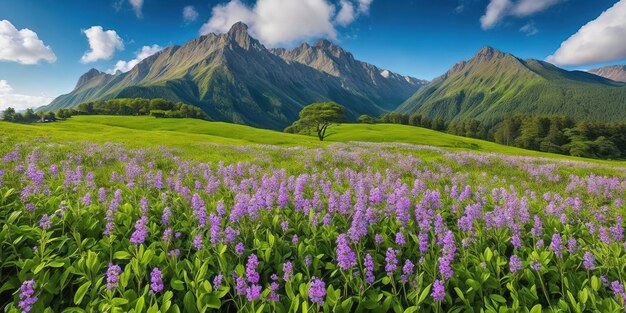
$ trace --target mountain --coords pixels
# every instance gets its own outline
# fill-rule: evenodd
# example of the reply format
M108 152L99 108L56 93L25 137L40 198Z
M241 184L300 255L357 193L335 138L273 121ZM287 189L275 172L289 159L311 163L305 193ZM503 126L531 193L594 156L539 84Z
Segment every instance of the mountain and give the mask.
M297 119L299 110L307 104L320 101L334 101L345 106L349 117L354 118L360 114L376 115L394 109L404 100L396 94L385 93L376 88L374 92L364 88L369 85L360 82L354 83L302 63L283 58L268 50L258 41L249 35L245 23L236 23L226 34L209 34L195 39L181 46L171 46L143 60L126 73L108 74L93 70L82 76L72 92L54 99L48 106L38 109L43 111L74 107L83 102L116 98L161 98L182 102L200 107L214 120L232 122L267 128L281 129ZM394 80L383 87L409 95L421 87L419 80ZM376 97L368 97L376 91ZM366 63L357 63L362 67Z
M609 121L626 120L626 84L620 83L588 73L579 71L567 71L545 62L533 59L521 60L510 54L499 51L490 47L482 48L471 60L459 62L444 74L419 90L398 108L398 112L410 114L416 113L433 118L440 117L448 121L474 118L491 125L507 115L518 113L542 115L566 115L576 119L595 121Z
M612 66L609 66L591 70L587 71L596 75L604 77L615 81L626 82L626 65L616 65Z
M392 107L401 103L414 93L417 88L422 86L429 82L407 76L403 76L361 61L356 60L353 55L330 41L321 38L314 46L305 43L291 50L281 49L271 49L273 53L288 61L294 61L314 68L340 79L344 88L358 93L362 93L368 98L378 103L387 103Z

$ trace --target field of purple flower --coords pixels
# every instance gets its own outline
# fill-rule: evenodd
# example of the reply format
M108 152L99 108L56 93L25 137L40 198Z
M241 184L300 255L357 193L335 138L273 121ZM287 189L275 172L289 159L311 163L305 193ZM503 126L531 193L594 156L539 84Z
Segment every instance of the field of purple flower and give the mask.
M0 304L6 312L201 312L213 311L272 312L523 312L624 312L626 263L623 217L625 207L626 169L581 162L448 151L429 147L395 144L336 144L323 148L283 148L271 146L207 146L207 162L186 159L179 151L164 149L130 149L117 144L56 144L36 141L0 148Z

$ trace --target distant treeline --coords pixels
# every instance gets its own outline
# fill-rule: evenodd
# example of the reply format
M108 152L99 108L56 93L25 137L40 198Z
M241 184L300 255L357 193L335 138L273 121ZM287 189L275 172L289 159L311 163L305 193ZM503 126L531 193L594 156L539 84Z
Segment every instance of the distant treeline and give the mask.
M65 119L77 115L127 115L131 116L142 115L150 115L161 118L191 118L209 120L209 118L204 111L197 107L179 102L177 103L161 99L127 98L121 98L102 101L87 102L79 104L76 108L68 109L61 109L56 112L34 112L31 108L22 113L18 113L12 108L8 108L2 111L2 120L12 122L24 123L45 122L55 121L59 119Z
M417 126L446 132L456 135L487 140L506 145L539 151L591 158L613 159L626 158L626 123L594 123L583 121L576 121L570 118L557 116L535 116L515 115L507 118L493 125L486 125L475 119L459 122L454 121L447 124L442 118L431 119L418 114L409 115L392 112L376 118L365 115L358 118L360 123L390 123Z
M66 118L75 115L152 115L156 117L171 118L191 118L209 120L209 118L204 111L198 107L185 104L181 102L177 103L162 99L126 98L119 98L102 101L85 102L72 109L61 109L55 113L60 118Z

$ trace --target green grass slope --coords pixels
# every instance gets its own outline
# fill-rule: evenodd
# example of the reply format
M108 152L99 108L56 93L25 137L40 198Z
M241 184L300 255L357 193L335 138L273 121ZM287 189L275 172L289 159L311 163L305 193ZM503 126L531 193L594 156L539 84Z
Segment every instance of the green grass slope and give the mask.
M214 144L223 144L239 146L255 145L298 146L315 147L341 142L372 142L403 143L432 146L457 151L469 151L566 159L587 161L618 166L626 166L626 162L593 160L539 152L505 146L486 141L456 136L422 128L391 124L344 124L330 128L328 139L321 143L314 137L291 134L234 124L218 122L209 122L192 119L159 119L151 117L111 116L75 116L65 121L45 124L19 124L0 122L0 144L12 144L42 138L52 143L77 142L87 142L102 143L109 142L122 143L132 147L154 147L163 146L183 151L186 156L201 159L208 149L215 149Z

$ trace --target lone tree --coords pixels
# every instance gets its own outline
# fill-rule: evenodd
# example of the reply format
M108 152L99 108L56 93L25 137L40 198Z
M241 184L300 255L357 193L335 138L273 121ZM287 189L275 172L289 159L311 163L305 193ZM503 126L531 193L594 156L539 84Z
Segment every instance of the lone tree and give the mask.
M300 111L299 115L300 119L295 122L290 126L285 129L285 132L297 133L302 131L315 130L320 141L323 141L326 136L326 130L334 124L339 124L345 120L344 108L340 105L334 102L325 102L323 103L314 103L306 106Z

